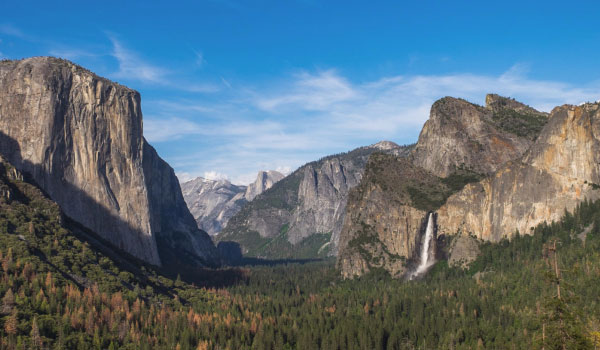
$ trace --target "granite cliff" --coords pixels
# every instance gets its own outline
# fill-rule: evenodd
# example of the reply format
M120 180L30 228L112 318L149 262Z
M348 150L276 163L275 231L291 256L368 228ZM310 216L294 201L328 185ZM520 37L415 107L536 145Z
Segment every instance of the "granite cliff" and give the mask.
M360 182L368 156L375 152L384 152L402 157L408 154L410 147L402 147L386 141L367 147L362 147L347 153L329 156L318 161L309 163L301 167L258 196L230 219L227 226L216 238L220 241L234 241L240 244L245 255L272 258L310 258L337 254L340 233L345 213L348 192Z
M546 115L516 101L496 95L487 95L485 108L460 99L448 97L436 101L431 108L430 117L423 127L413 154L415 164L441 177L446 177L458 169L463 168L482 174L490 174L508 161L520 157L529 147L547 120Z
M596 103L577 106L566 105L556 108L552 111L548 122L536 141L523 157L508 163L491 176L477 183L468 185L461 191L450 197L445 205L439 209L439 228L442 233L452 234L457 232L470 233L484 240L495 241L514 235L517 230L522 234L528 234L531 228L544 221L550 222L558 219L563 215L565 210L572 211L578 203L585 199L591 200L600 199L600 105Z
M393 157L371 156L361 184L351 191L340 241L338 265L344 277L351 277L364 274L374 268L383 268L395 276L402 276L417 260L427 213L438 210L453 194L462 190L467 184L476 182L500 168L507 162L521 157L534 142L548 119L547 115L516 101L496 95L487 95L485 108L460 99L446 97L435 102L431 109L430 118L425 124L413 152L405 160ZM445 244L443 234L448 231L439 231L437 237L440 246ZM436 217L439 226L441 220L441 214Z
M181 184L183 195L188 206L200 229L204 230L211 235L216 235L225 227L229 219L238 212L249 201L272 186L278 181L282 179L284 175L276 171L260 171L257 176L256 180L248 186L235 185L227 180L211 180L200 177Z
M132 255L155 265L174 263L183 259L188 263L210 265L219 264L219 254L207 234L198 228L183 199L179 185L172 169L158 155L142 136L142 117L139 93L100 77L68 61L47 57L37 57L18 61L1 61L0 66L0 154L18 169L30 175L46 194L59 204L66 215Z

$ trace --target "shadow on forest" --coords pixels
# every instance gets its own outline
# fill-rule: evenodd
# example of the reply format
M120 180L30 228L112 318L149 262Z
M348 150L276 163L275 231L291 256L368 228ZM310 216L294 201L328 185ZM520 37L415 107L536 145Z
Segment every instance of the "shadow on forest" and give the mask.
M146 263L125 250L130 242L124 242L124 233L133 234L133 240L141 247L148 247L152 238L132 226L111 212L82 190L64 180L66 176L60 159L53 159L47 164L35 164L22 157L22 151L18 142L4 133L0 131L0 155L21 172L27 182L36 185L46 197L57 203L63 212L62 225L71 231L77 238L90 244L93 248L112 259L119 268L133 273L140 282L151 286L161 294L172 295L170 288L153 282L150 277L154 272L174 280L179 279L199 287L214 288L221 288L247 282L249 274L248 266L272 266L284 264L302 264L317 261L321 259L281 259L273 260L243 257L239 244L232 242L220 242L218 247L223 257L223 261L228 267L218 268L198 267L187 263L186 257L169 250L159 252L162 260L175 262L166 266L159 267ZM77 284L80 289L86 286L77 280L68 272L52 266L60 273ZM72 217L84 218L91 226L102 227L104 232L100 234ZM56 148L65 148L69 146L59 142ZM69 212L65 212L62 204L68 203ZM126 288L133 289L132 285L122 282ZM160 237L156 237L158 246L166 242L160 242ZM50 263L46 256L40 256L45 262Z
M252 257L243 257L242 249L239 243L232 241L222 241L217 244L217 247L225 263L229 266L270 266L286 264L301 264L319 261L323 259L309 258L301 259L303 258L268 259Z
M239 243L231 241L220 241L217 246L223 260L225 267L219 269L203 268L180 268L176 271L171 271L162 269L161 272L173 279L177 278L200 287L211 288L221 288L231 286L242 283L247 283L250 277L250 268L258 266L272 266L292 264L303 264L322 261L324 259L266 259L251 257L244 257Z

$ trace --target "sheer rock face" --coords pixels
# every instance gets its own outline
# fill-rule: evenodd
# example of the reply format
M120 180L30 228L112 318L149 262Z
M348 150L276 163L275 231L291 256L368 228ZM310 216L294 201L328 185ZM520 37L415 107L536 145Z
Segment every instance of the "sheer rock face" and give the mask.
M303 170L303 174L298 193L298 199L299 203L292 214L288 234L288 240L294 245L314 233L331 233L336 247L345 212L348 190L359 183L363 169L356 166L350 159L331 158L318 165L308 165Z
M492 120L493 112L506 108L510 109L517 108L521 111L525 108L532 109L533 113L544 114L513 100L493 95L488 95L486 108L472 104L464 100L448 97L436 101L431 108L430 118L425 124L421 132L413 154L415 164L428 170L437 176L444 177L448 176L458 168L465 168L481 174L489 174L495 171L503 164L510 160L520 157L533 142L528 139L502 130L495 125ZM511 101L505 103L497 101Z
M235 185L227 180L210 180L199 177L193 180L186 182L181 185L184 198L199 227L207 232L211 235L216 235L225 227L229 219L238 212L245 204L283 178L284 175L276 171L259 171L256 181L248 186L241 186Z
M371 161L367 164L366 175L350 195L340 241L340 249L337 263L344 277L350 278L364 274L373 268L383 268L395 276L401 276L406 270L408 262L415 258L421 238L420 233L428 211L438 209L442 202L432 205L417 205L416 201L424 191L430 195L441 192L458 190L449 187L452 182L444 182L443 178L466 171L485 175L491 174L507 162L520 158L533 143L543 125L547 120L546 114L511 99L489 94L484 108L463 100L447 97L437 101L432 106L429 120L425 124L412 154L407 159L377 163ZM475 210L482 204L469 202L467 194L462 203L464 210ZM445 217L439 214L438 225L442 228L454 213ZM451 232L438 230L438 235ZM499 116L509 115L504 119L499 120ZM534 125L529 124L533 114Z
M370 172L356 189L352 190L349 197L346 215L341 233L338 260L337 264L344 278L362 275L374 267L386 269L393 276L401 276L405 271L405 264L397 257L411 257L419 243L419 231L427 212L411 206L410 199L406 198L400 193L382 188L380 184L371 181L372 176ZM428 175L425 170L412 167L407 163L406 170L399 174L396 180L400 181L407 176L419 177Z
M161 265L161 250L180 250L206 264L213 264L218 261L218 253L207 234L198 229L183 200L178 182L173 171L142 137L142 118L139 93L99 77L88 71L67 61L45 57L38 57L17 61L0 62L0 153L20 170L30 173L39 186L58 203L67 215L129 253L152 264ZM157 248L157 240L166 245Z
M511 237L517 230L522 234L528 234L533 226L545 221L549 222L559 219L565 210L573 210L578 203L586 198L592 200L600 198L600 191L597 186L600 182L600 109L598 104L586 104L581 106L562 106L554 109L547 124L537 140L521 160L508 163L496 173L478 183L467 185L463 190L449 198L446 204L438 212L440 230L447 233L455 233L459 231L471 233L484 240L497 241L505 237Z
M374 145L357 149L348 153L332 156L304 165L280 181L270 189L258 196L229 221L228 225L219 237L219 240L230 240L240 242L245 253L251 253L243 243L255 235L261 238L272 239L280 236L284 230L288 242L294 246L315 234L332 234L327 246L330 255L336 255L341 231L346 211L346 206L349 190L359 184L367 159L374 152L382 152L406 157L411 149L388 141L384 141Z

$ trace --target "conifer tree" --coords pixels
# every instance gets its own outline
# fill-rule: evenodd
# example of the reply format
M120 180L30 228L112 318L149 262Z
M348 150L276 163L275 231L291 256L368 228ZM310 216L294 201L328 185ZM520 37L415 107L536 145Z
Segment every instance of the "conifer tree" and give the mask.
M542 317L542 335L540 348L544 350L579 350L592 349L591 343L584 335L584 330L581 322L569 304L570 298L565 296L563 290L561 293L562 280L558 261L557 240L555 240L544 248L544 256L551 256L549 265L552 272L547 275L549 280L556 288L556 295L549 297L545 300L545 311Z

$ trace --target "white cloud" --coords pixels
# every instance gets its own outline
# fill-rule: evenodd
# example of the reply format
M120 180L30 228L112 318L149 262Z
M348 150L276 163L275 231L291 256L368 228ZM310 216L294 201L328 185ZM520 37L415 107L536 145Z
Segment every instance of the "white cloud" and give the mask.
M114 36L109 34L109 38L112 44L112 50L111 55L117 60L119 67L118 71L112 74L113 77L119 79L126 79L133 80L149 84L154 84L163 86L178 90L196 93L214 93L220 91L220 84L215 84L203 82L193 82L181 77L181 72L178 73L174 71L166 69L150 63L143 59L135 52L127 48L118 40ZM201 53L196 53L196 65L205 62Z
M295 106L302 103L303 108L309 110L327 110L334 104L352 99L356 97L356 93L350 83L344 78L340 76L333 70L328 70L315 75L307 73L298 74L291 87L287 87L288 93L257 99L256 103L258 107L267 111L275 111L290 106Z
M205 179L212 180L228 180L228 176L224 174L220 173L216 171L206 171L208 172L204 172L203 176Z
M177 172L176 175L180 184L182 184L191 180L195 179L198 176L193 176L193 175L187 172Z
M139 58L137 54L124 47L116 38L109 36L113 46L112 55L117 59L119 66L119 70L114 75L116 78L129 79L152 83L164 83L167 71L159 67L150 64Z
M598 100L600 96L600 84L577 85L556 81L545 81L527 78L527 66L516 65L500 75L453 74L408 76L390 76L371 81L354 82L334 70L297 73L286 81L274 83L260 88L237 89L232 97L218 103L207 104L200 101L162 101L155 106L166 117L147 120L145 132L148 139L157 141L202 139L203 143L185 154L169 159L174 167L192 174L202 174L207 171L226 174L233 183L246 184L254 180L257 171L273 169L292 170L305 163L333 153L346 151L383 140L390 140L401 144L415 142L423 124L427 120L432 103L443 96L459 97L483 105L486 93L494 93L515 98L540 110L549 111L556 105ZM169 117L176 112L177 118Z
M287 175L292 172L292 168L289 166L278 166L275 170L285 175Z
M196 51L194 49L194 53L196 57L195 62L198 67L202 67L206 62L204 56L202 52Z
M227 80L223 77L221 77L221 80L224 85L229 89L233 88L232 87L229 81Z
M166 119L162 119L150 117L144 119L144 130L143 132L146 139L150 142L160 142L178 139L187 135L197 135L202 134L206 131L200 125L185 119L174 117Z
M0 25L0 34L2 34L15 37L21 39L30 40L30 37L26 34L20 29L10 24L6 23Z
M70 60L73 60L84 57L95 57L99 55L83 50L79 49L65 48L56 48L58 49L53 49L48 52L52 56L63 58Z

